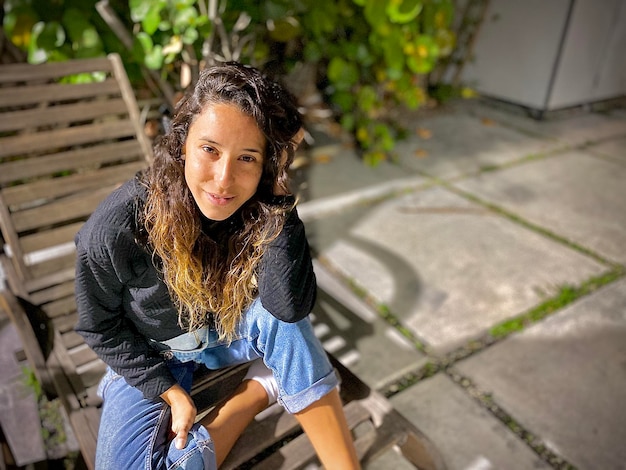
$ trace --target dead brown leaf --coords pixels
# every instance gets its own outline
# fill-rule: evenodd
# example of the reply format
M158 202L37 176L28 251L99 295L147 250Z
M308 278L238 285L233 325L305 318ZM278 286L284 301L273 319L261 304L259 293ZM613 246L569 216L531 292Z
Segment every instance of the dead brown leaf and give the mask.
M331 162L332 161L332 157L330 155L326 154L319 154L314 157L315 162L321 164L326 164Z
M420 148L420 149L415 150L414 155L415 157L420 158L425 158L428 156L428 152L424 149Z
M424 128L417 128L416 130L416 134L421 138L425 140L432 138L432 131L428 129Z

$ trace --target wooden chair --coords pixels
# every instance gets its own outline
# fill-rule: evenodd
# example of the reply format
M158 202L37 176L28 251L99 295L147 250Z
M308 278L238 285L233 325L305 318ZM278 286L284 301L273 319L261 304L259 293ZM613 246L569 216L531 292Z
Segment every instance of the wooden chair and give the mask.
M106 366L73 330L76 319L74 292L74 235L104 197L146 165L151 157L151 145L143 131L135 98L119 56L112 54L107 57L37 65L19 64L2 66L0 70L0 226L5 243L5 253L0 258L8 283L0 293L0 306L10 315L20 334L26 355L44 389L60 398L67 411L87 469L93 468L101 402L94 392ZM384 397L369 388L331 356L341 377L345 410L354 433L359 454L365 462L396 444L416 467L426 469L444 469L441 459L431 442L394 409ZM224 468L296 468L315 460L313 449L292 416L279 411L253 423L237 443ZM193 394L200 413L239 383L246 370L244 366L204 375L195 380ZM78 74L98 75L103 81L71 84L61 78Z

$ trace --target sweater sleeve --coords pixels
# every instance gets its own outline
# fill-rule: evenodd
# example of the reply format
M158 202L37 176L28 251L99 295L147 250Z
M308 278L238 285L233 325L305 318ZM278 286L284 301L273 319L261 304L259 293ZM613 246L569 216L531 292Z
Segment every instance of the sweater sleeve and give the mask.
M298 216L295 208L288 217L282 230L278 237L269 244L261 262L259 273L259 290L261 302L265 308L277 318L286 322L296 322L306 317L312 309L316 299L317 287L310 254L310 248L306 238L304 225Z
M123 306L124 286L132 274L130 263L139 248L131 237L127 234L96 227L86 233L82 238L80 232L76 238L77 253L75 290L79 320L75 329L102 360L116 372L125 378L128 383L141 391L146 398L156 398L176 383L164 360L149 344L147 339L139 333L133 323L124 315Z

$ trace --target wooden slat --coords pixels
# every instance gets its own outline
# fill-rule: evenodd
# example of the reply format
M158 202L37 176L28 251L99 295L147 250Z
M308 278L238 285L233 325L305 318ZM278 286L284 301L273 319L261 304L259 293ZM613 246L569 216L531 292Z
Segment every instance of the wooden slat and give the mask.
M32 109L11 111L10 113L4 113L0 114L0 132L14 131L22 129L26 129L37 128L41 126L66 124L80 121L93 120L108 115L127 114L126 104L121 97L116 99L116 98L103 99L86 102L73 103L65 105L61 104L50 107L39 107Z
M132 123L128 119L124 119L58 129L49 131L41 131L34 134L28 134L3 138L3 144L0 148L0 158L27 155L34 152L45 152L51 149L62 149L78 145L86 145L113 139L134 138L135 134Z
M39 207L18 212L13 214L13 219L16 231L21 232L71 221L81 218L89 216L98 205L114 188L110 187L106 187L94 191L89 194L83 194L60 199L52 203Z
M49 318L54 319L60 317L65 317L69 315L73 315L76 310L75 298L72 294L71 296L60 298L43 306L43 308Z
M18 206L28 201L52 199L66 196L76 192L96 189L103 186L112 186L117 183L121 184L138 171L146 167L146 163L142 160L77 174L55 178L41 179L34 182L7 188L3 192L6 203L12 206Z
M28 280L24 284L27 290L29 296L35 292L55 285L61 283L73 280L75 276L75 268L72 263L71 267L60 267L51 274ZM73 261L74 257L73 254L69 259Z
M27 315L20 304L12 293L7 290L0 290L0 307L8 314L19 333L26 356L35 374L37 379L44 389L49 390L54 388L54 381L49 371L44 357Z
M280 413L268 416L262 420L252 422L240 437L237 443L220 468L224 470L238 469L243 463L248 461L267 448L300 429L299 425L294 416L287 413Z
M75 295L74 294L74 283L70 281L50 287L32 294L30 297L31 302L37 305L46 304L53 301Z
M73 331L78 319L77 313L76 314L68 315L59 317L53 319L52 323L55 330L61 334L65 334L66 332Z
M21 241L20 241L23 252L26 254L39 250L50 249L64 243L71 242L73 241L75 235L83 225L83 222L80 222L49 230L44 232L37 232L33 234L21 237Z
M108 78L103 82L79 84L58 84L58 83L38 85L0 88L0 105L2 108L19 107L41 103L46 103L52 101L90 99L95 97L114 96L119 95L119 89L118 85L114 79Z
M88 470L95 470L95 465L96 446L97 438L97 433L100 416L100 410L94 407L72 410L69 414L71 423L80 447L82 455Z
M98 384L104 375L106 369L106 365L100 358L83 364L77 367L77 372L81 380L83 387L83 398L86 396L88 388Z
M53 354L56 358L64 376L71 388L71 395L77 397L81 397L84 391L84 387L81 380L71 359L67 350L64 347L58 330L55 334L55 342L53 350ZM79 408L83 406L79 403Z
M287 444L282 446L274 453L254 467L256 470L266 470L287 469L302 468L308 463L318 459L314 449L308 438L305 434L301 434ZM352 402L343 407L348 425L351 430L361 423L369 419L369 413L356 402ZM364 441L365 445L358 445L361 456L367 451L367 444L371 444L371 437L366 435ZM373 425L371 425L369 429L373 429ZM258 437L262 439L263 435Z
M29 276L27 280L44 278L55 273L56 272L64 270L68 268L75 268L75 252L38 263L34 265L28 266L28 272Z
M99 360L98 356L96 354L86 343L82 343L82 344L72 349L68 349L68 353L73 363L77 368L86 364Z
M85 342L83 338L79 334L74 331L70 331L61 335L61 337L66 349L71 351L72 349L77 347Z
M84 401L87 407L97 407L101 406L103 401L98 395L99 382L89 387L86 390ZM106 364L105 368L101 375L102 378L106 370ZM98 422L96 425L100 422L98 418Z
M0 76L0 83L30 82L39 79L47 79L63 77L79 73L89 73L95 71L111 71L111 64L108 58L104 57L88 59L73 60L62 62L52 62L39 65L27 64L13 64L9 67L4 67Z
M11 264L11 271L8 275L9 281L13 281L12 288L22 290L21 287L17 287L18 278L22 280L27 278L29 270L25 264L24 257L19 242L19 238L17 234L12 220L11 215L5 202L2 194L0 191L0 229L5 242L11 247L12 256L10 260L6 257L2 257L2 263Z
M49 154L31 158L2 163L2 172L0 172L0 184L49 175L64 171L74 171L78 169L88 167L97 168L104 164L120 161L142 160L143 156L139 143L135 140L126 140L117 142L105 143L83 148Z

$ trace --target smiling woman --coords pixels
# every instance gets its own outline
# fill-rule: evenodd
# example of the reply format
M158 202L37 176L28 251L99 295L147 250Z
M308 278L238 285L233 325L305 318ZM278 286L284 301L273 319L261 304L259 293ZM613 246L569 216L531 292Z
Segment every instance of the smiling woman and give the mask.
M316 297L316 285L307 240L287 183L287 171L301 138L301 119L291 96L252 68L230 63L205 69L193 91L180 102L169 131L156 142L153 165L110 195L93 214L76 237L77 255L76 292L79 321L76 328L88 344L110 366L98 389L104 401L95 463L98 469L125 468L158 469L216 469L255 415L276 400L299 420L326 468L349 469L360 468L337 390L338 379L307 318ZM196 409L189 395L197 362L213 370L245 362L253 363L238 389L197 423Z
M201 115L197 117L190 127L184 149L185 171L185 179L197 205L203 215L209 219L219 221L227 219L255 194L262 174L265 145L265 138L253 118L243 113L235 106L219 103L209 105Z

